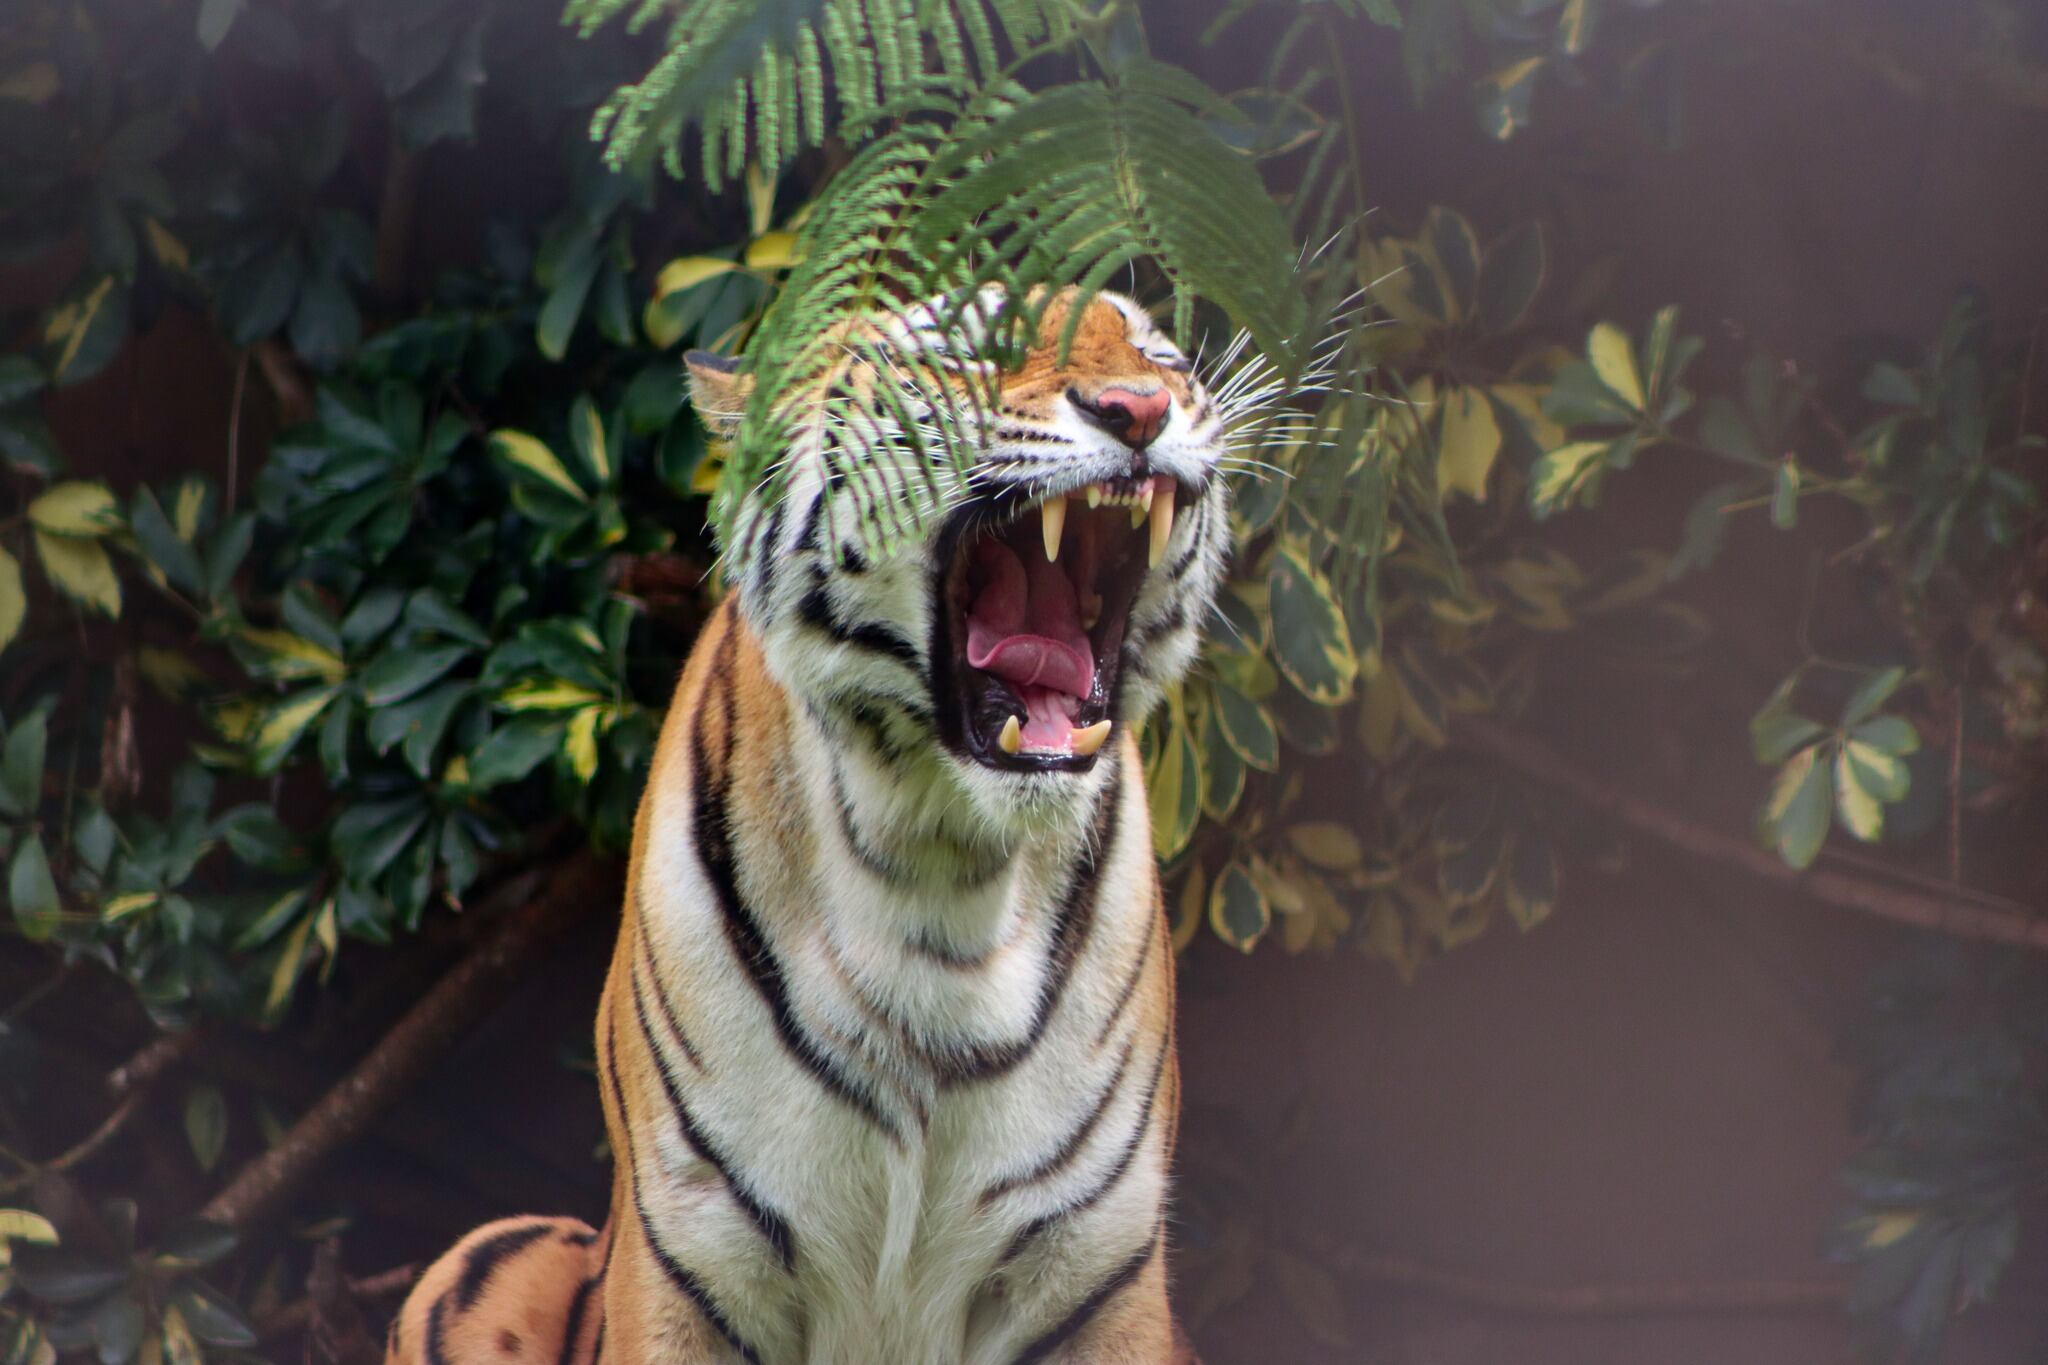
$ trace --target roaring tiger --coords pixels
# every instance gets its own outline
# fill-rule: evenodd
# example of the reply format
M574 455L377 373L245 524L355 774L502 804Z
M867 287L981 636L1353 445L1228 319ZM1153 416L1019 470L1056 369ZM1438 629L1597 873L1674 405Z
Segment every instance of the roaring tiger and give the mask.
M479 1228L427 1271L393 1327L393 1364L934 1365L1186 1365L1193 1357L1168 1311L1166 1204L1178 1109L1173 972L1134 728L1192 660L1225 563L1227 412L1139 306L1111 293L1088 299L1061 360L1071 295L1054 296L975 431L976 460L917 543L883 558L835 529L832 464L811 445L790 459L784 487L743 521L729 573L733 589L686 663L637 817L622 927L598 1013L596 1060L617 1177L604 1232L569 1219L517 1218ZM689 355L695 406L728 435L748 403L748 380L733 361ZM836 383L901 383L939 327L915 309L875 333L904 355L904 370L862 359Z

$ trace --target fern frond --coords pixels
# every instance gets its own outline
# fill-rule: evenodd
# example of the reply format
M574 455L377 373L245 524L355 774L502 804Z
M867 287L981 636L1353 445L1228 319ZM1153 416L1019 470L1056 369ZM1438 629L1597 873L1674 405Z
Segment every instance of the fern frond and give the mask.
M774 169L842 123L870 123L880 110L927 89L935 79L960 95L997 75L1003 47L1016 54L1071 31L1070 11L1058 0L675 0L570 0L564 17L586 36L625 14L628 31L638 31L670 12L664 52L639 82L619 88L595 113L591 129L613 167L640 166L659 154L672 173L680 173L680 147L693 126L703 142L703 170L714 185L730 179L750 158Z

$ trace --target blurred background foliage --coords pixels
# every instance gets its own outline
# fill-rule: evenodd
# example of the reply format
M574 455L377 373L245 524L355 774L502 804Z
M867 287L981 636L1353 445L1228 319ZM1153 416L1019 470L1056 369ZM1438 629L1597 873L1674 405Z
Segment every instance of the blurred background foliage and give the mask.
M1355 956L1406 981L1480 934L1534 931L1618 851L1630 785L1548 771L1523 741L1556 689L1620 670L1645 690L1710 669L1736 603L1712 590L1730 523L1756 519L1810 546L1799 633L1748 727L1693 742L1754 752L1754 836L1677 822L1674 841L1766 852L1787 877L1812 867L1930 932L1879 979L1845 1050L1864 1079L1832 1254L1853 1271L1843 1302L1873 1358L1938 1359L1951 1316L1992 1295L2047 1187L2041 921L2014 907L2043 888L2005 857L2048 817L2048 593L2039 300L1961 295L1935 335L1848 344L1822 373L1670 308L1612 316L1618 261L1573 242L1577 148L1540 137L1553 99L1572 98L1651 148L1683 141L1689 68L1783 44L1874 73L1903 99L1952 81L2025 108L2048 99L2048 20L1998 0L1871 5L1855 31L1823 31L1800 0L1229 0L1191 29L1171 6L1055 0L686 0L664 5L480 6L468 0L23 0L0 34L0 863L0 1362L240 1359L347 1355L347 1295L288 1305L327 1238L375 1237L375 1211L307 1173L360 1127L302 1074L280 1088L192 1062L261 1035L383 1059L411 1046L402 1007L573 864L618 859L676 666L719 588L715 555L779 433L765 418L731 450L709 449L679 377L682 348L743 349L771 380L802 384L831 318L988 279L1130 284L1234 383L1274 393L1238 438L1236 568L1204 658L1143 734L1176 943ZM1347 1339L1343 1257L1261 1219L1257 1171L1276 1155L1190 1169L1182 1278L1193 1323L1266 1295L1328 1343ZM1520 219L1374 214L1375 130L1356 116L1358 51L1390 51L1439 138L1484 140L1553 168L1559 190ZM203 453L158 448L159 413L85 401L162 336L229 384ZM1633 479L1694 490L1678 533L1603 523L1602 494ZM101 1090L78 1064L115 1043L134 1054Z

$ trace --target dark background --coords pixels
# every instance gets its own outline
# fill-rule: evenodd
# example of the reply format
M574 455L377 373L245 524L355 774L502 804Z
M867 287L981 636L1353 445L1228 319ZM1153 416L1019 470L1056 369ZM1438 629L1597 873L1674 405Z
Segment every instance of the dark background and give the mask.
M1271 944L1245 960L1203 934L1182 963L1185 1165L1234 1162L1254 1170L1275 1237L1344 1266L1385 1258L1474 1282L1447 1294L1360 1269L1340 1275L1347 1345L1316 1341L1283 1288L1268 1278L1200 1325L1211 1362L1372 1362L1376 1365L1833 1365L1852 1356L1836 1306L1729 1306L1733 1286L1789 1297L1838 1275L1816 1253L1849 1148L1849 1076L1832 1049L1872 966L1899 946L1898 932L1655 846L1636 845L1611 869L1572 862L1557 916L1527 937L1500 930L1428 967L1412 986L1350 954L1290 959ZM1554 155L1477 137L1455 89L1416 106L1387 43L1357 50L1372 196L1390 223L1411 227L1430 204L1455 204L1489 236L1530 217L1545 221L1567 285L1610 257L1628 264L1596 285L1603 314L1634 319L1673 299L1708 338L1748 337L1817 370L1840 364L1845 337L1930 334L1959 284L1981 285L2003 317L2024 319L2048 298L2048 110L1978 100L1965 82L1914 89L1788 43L1760 46L1747 64L1689 69L1684 144L1664 151L1570 90L1545 89L1533 138ZM579 1064L617 912L594 903L583 928L361 1146L334 1163L327 1188L361 1214L346 1248L358 1272L434 1254L469 1223L527 1209L600 1218L609 1182L593 1085ZM1742 736L1747 713L1778 678L1801 608L1804 550L1751 521L1695 591L1723 629L1710 667L1684 681L1584 668L1540 711L1547 740L1728 830L1746 827L1762 789ZM232 366L174 314L123 364L55 400L51 416L79 471L125 480L217 460ZM440 924L403 959L349 968L350 1008L297 1046L251 1041L207 1064L307 1096L460 947L462 926ZM1951 1361L2005 1365L2048 1359L2048 1253L2026 1247L1992 1307L1961 1323ZM1685 468L1650 465L1614 484L1605 514L1576 528L1610 548L1670 544L1699 484ZM484 202L534 192L513 173L481 184L425 174L421 272L467 251ZM1707 1301L1698 1311L1608 1312L1594 1299L1498 1306L1519 1292L1648 1286ZM1227 55L1192 43L1203 22L1191 4L1185 31L1152 20L1154 44L1229 86ZM1887 7L1855 1L1802 7L1817 48L1883 18ZM2048 890L2048 858L2036 846L1988 852L2038 894ZM35 300L50 279L0 274L6 304Z

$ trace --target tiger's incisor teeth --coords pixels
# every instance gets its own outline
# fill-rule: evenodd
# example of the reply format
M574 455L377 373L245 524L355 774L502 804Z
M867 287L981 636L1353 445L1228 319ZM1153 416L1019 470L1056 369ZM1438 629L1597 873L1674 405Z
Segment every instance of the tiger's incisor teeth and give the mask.
M1169 478L1155 485L1150 507L1150 539L1148 565L1156 568L1162 561L1173 530L1175 507L1175 485Z
M1074 755L1084 757L1092 756L1100 750L1108 738L1113 728L1112 720L1104 719L1091 726L1073 731L1070 736L1071 751Z
M1056 561L1059 553L1068 506L1065 494L1058 494L1046 499L1040 506L1042 536L1048 562Z
M1015 714L1008 717L998 737L998 745L1007 754L1014 756L1021 752L1021 723Z

